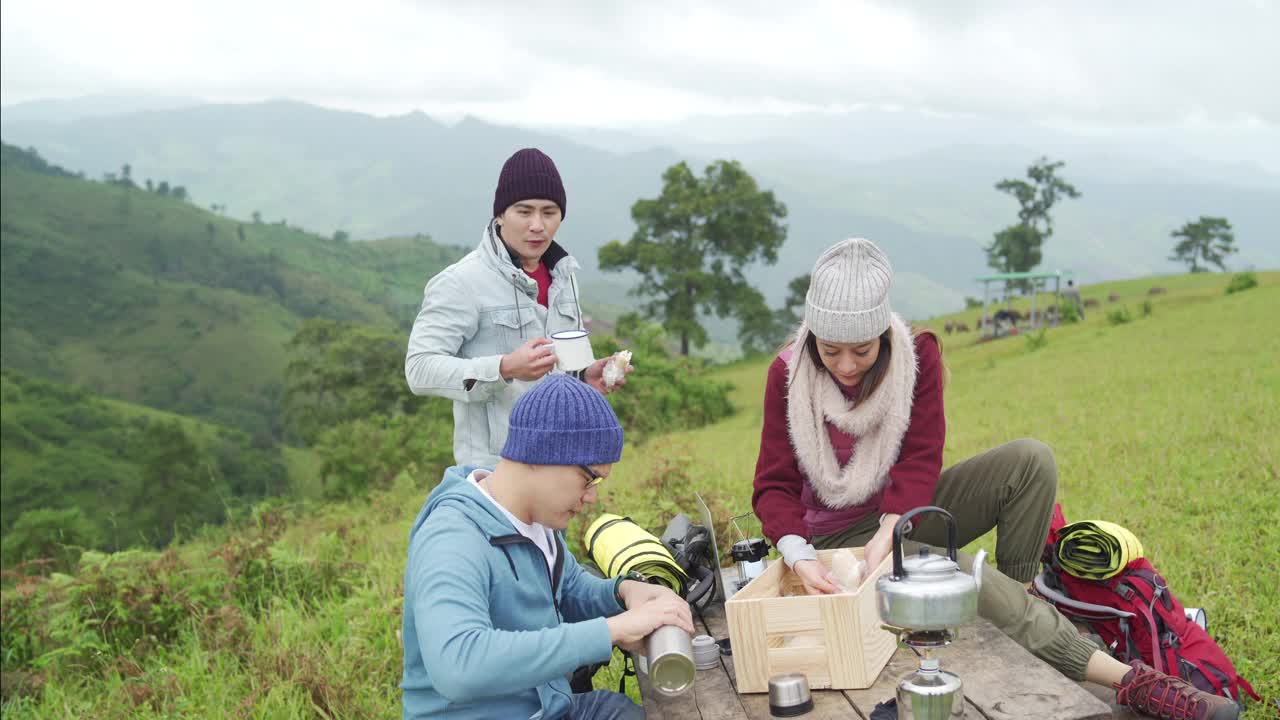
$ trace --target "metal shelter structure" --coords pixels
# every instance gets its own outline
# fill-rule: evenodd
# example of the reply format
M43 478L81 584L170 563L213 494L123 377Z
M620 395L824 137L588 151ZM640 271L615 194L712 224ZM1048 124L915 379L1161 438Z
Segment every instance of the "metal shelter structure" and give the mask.
M1025 282L1031 285L1031 309L1028 318L1030 324L1027 329L1037 329L1047 322L1043 313L1037 311L1037 297L1042 292L1050 292L1048 285L1052 280L1055 309L1061 300L1062 280L1074 278L1073 270L1059 270L1051 272L1019 272L1001 273L976 277L975 281L983 283L983 305L980 331L983 338L999 337L1002 323L992 322L992 314L988 312L991 305L991 283L1005 283L1004 301L1006 305L1011 304L1012 296L1007 292L1009 284L1015 282Z

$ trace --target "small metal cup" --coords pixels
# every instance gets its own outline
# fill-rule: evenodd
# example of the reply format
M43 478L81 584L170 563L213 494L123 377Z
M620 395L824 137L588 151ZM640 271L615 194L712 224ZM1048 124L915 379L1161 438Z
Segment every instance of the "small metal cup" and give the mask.
M775 717L793 717L805 714L813 709L813 703L806 675L799 673L789 673L771 677L768 684L768 690L771 715Z
M646 655L650 685L663 695L672 696L680 695L693 686L696 674L693 653L692 641L688 633L676 626L666 625L655 630L646 640Z
M696 670L705 670L719 667L720 661L720 649L714 638L708 635L697 635L692 640L692 649Z

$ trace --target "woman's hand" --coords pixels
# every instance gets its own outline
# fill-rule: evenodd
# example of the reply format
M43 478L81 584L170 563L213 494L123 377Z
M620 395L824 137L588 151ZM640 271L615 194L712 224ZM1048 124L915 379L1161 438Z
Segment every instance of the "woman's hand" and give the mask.
M901 515L889 513L882 518L878 531L865 546L864 557L867 563L867 572L871 574L892 551L893 533L894 527Z
M797 562L792 566L792 570L801 580L807 593L811 595L840 593L841 589L836 579L824 565L819 560L802 560Z

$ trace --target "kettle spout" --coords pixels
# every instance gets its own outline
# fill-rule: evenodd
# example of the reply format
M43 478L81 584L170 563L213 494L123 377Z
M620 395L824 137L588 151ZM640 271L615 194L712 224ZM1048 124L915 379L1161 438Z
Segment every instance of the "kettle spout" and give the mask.
M972 576L974 580L976 590L980 592L982 584L982 577L983 569L988 552L984 549L980 549L975 556L972 565Z

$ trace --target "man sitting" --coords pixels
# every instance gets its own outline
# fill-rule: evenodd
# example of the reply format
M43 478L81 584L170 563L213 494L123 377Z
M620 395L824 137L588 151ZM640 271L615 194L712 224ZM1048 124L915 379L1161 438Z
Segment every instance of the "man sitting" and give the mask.
M405 720L430 717L625 720L644 718L643 710L623 695L606 691L572 694L566 675L578 667L609 660L613 644L638 653L649 633L666 624L694 633L689 605L668 588L633 581L594 578L582 570L563 542L563 531L575 516L597 501L597 485L609 476L623 449L623 430L607 400L592 387L562 374L549 375L514 404L501 459L494 470L451 467L426 501L411 530L405 581L403 705Z

